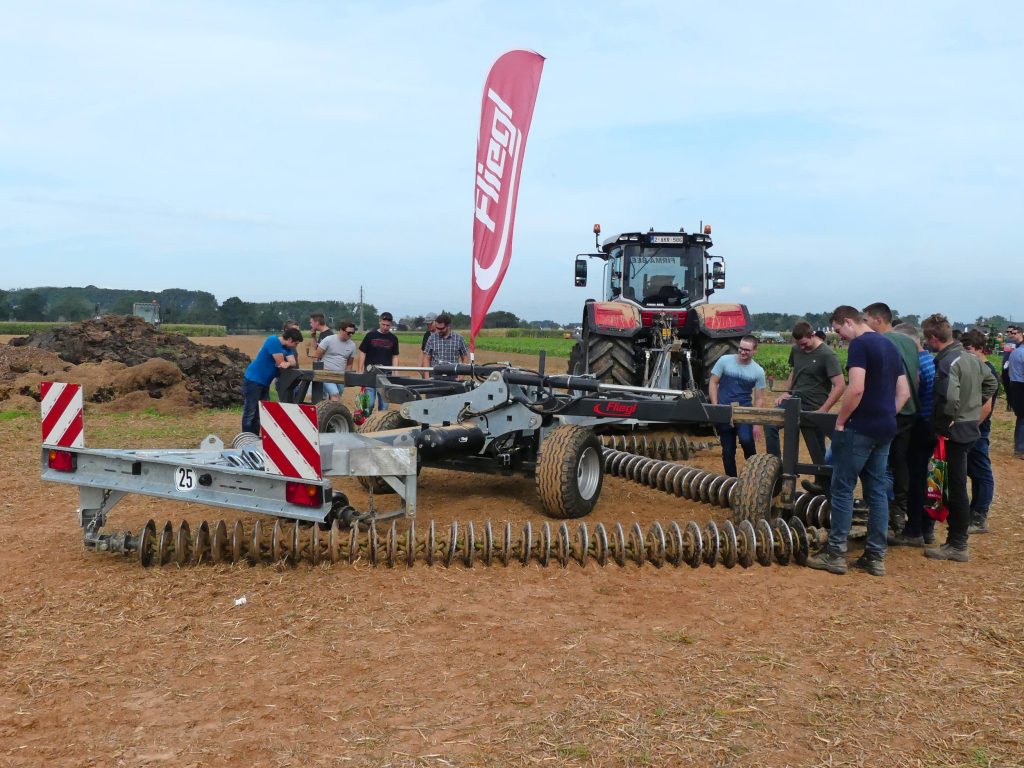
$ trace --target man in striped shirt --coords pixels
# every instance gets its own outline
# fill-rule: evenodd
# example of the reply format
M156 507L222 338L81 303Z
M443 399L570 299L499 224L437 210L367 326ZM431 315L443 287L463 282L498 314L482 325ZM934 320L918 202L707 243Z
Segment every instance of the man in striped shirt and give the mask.
M468 348L463 337L451 330L451 317L444 312L434 319L434 331L430 336L423 348L421 355L421 367L432 367L442 363L456 364L460 362L464 363L468 361ZM454 379L454 376L434 376L437 378ZM427 377L426 371L423 378Z

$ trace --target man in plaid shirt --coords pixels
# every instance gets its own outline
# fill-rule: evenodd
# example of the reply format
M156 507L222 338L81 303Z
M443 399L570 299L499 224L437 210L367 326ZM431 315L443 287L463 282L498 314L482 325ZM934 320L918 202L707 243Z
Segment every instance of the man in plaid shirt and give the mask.
M435 318L434 325L434 331L430 336L425 345L421 354L421 367L432 367L440 363L465 363L468 359L468 348L463 337L451 331L451 319L449 315L442 313ZM440 378L456 378L453 376L445 376ZM428 376L424 371L424 377Z

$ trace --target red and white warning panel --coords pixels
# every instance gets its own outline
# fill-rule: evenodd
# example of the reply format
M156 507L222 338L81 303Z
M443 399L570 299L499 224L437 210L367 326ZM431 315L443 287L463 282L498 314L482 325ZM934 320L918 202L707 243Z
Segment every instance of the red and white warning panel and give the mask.
M260 401L260 418L262 446L266 459L266 468L269 472L292 478L319 481L322 477L318 422L316 408L311 405Z
M83 419L83 397L81 385L50 382L40 382L41 399L42 441L45 446L68 448L84 448Z

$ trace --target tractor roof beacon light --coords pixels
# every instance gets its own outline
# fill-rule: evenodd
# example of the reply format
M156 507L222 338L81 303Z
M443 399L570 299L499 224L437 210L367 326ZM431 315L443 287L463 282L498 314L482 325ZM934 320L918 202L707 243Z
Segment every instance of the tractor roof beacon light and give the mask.
M712 233L712 228L710 224L705 224L703 229L704 233L704 234L709 235Z

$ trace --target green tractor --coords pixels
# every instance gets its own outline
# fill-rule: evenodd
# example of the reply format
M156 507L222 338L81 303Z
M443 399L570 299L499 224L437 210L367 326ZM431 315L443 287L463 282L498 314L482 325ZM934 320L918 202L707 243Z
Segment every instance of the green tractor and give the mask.
M750 332L750 315L744 304L709 303L710 294L725 287L725 259L708 253L712 245L710 224L703 226L701 232L629 232L612 236L600 244L600 225L594 226L596 253L578 255L575 264L575 285L587 286L588 258L603 260L603 300L586 299L578 341L572 349L568 369L570 374L594 376L603 383L631 387L690 391L706 398L711 369L720 356L737 352L740 338Z

